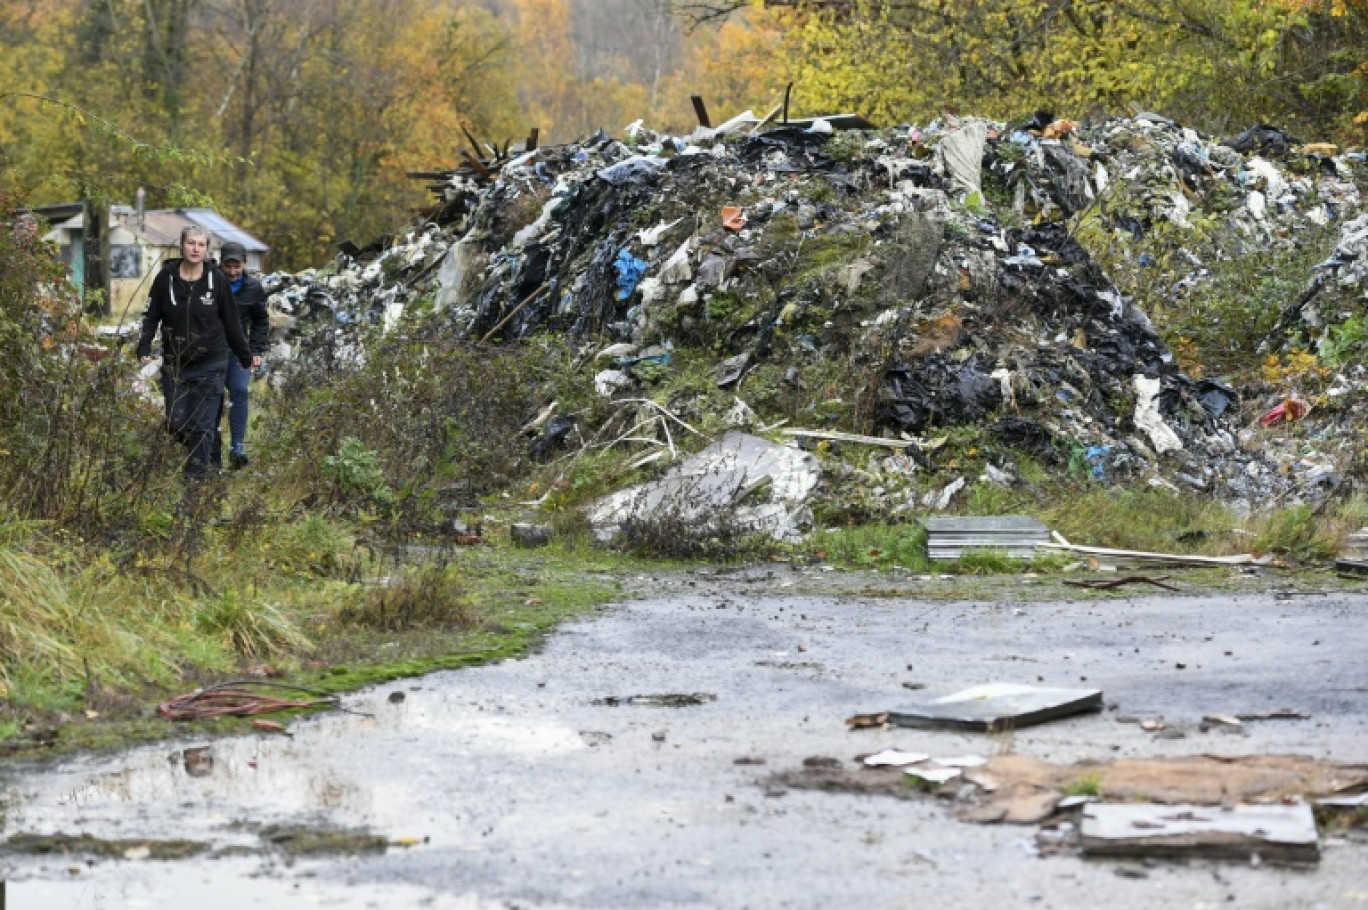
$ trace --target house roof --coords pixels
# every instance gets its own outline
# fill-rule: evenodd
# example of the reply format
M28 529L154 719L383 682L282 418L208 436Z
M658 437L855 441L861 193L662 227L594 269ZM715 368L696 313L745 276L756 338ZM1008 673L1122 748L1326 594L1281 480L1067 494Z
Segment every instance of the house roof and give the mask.
M186 209L148 210L144 212L142 223L138 224L135 209L127 206L112 206L110 210L110 226L121 226L138 235L149 245L171 247L178 246L182 229L189 224L196 224L208 230L218 245L234 241L242 244L248 252L266 253L270 249L268 245L211 209L202 208ZM84 224L83 213L78 213L52 226L65 230L81 230Z
M269 246L211 209L182 209L177 211L183 214L187 221L193 221L208 229L222 243L235 241L242 244L248 252L265 252L269 250ZM177 242L179 238L179 231L177 231Z

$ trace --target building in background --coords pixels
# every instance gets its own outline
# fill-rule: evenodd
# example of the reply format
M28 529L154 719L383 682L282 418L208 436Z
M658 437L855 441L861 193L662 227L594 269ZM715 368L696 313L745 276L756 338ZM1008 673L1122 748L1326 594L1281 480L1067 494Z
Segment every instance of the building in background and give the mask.
M195 208L153 210L110 205L109 233L110 313L116 316L141 311L153 276L164 261L179 256L179 241L182 228L194 222L210 233L212 257L217 258L221 245L232 240L241 243L247 251L249 271L262 272L269 246L211 209ZM45 238L57 245L71 281L78 291L84 288L85 259L83 245L84 223L83 206L80 202L34 207L32 213L46 220L50 228Z

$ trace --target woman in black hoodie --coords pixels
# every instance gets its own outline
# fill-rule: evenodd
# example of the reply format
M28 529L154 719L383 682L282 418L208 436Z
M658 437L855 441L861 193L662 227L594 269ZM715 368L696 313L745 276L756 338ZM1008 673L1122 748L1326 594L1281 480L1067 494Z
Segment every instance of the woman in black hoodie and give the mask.
M144 363L150 360L153 337L161 330L163 358L162 380L168 428L189 451L183 472L188 479L203 478L208 472L214 435L230 356L235 356L243 367L250 368L252 358L227 279L212 259L207 259L208 232L196 225L187 225L180 234L181 258L168 261L153 281L139 339L137 354Z

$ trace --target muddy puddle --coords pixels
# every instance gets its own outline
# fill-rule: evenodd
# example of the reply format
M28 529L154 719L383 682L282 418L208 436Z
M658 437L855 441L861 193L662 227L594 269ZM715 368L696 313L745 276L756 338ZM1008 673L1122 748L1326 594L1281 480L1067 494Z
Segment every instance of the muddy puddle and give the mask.
M194 896L196 910L254 906L552 908L905 906L914 895L935 895L937 906L1092 908L1100 892L1117 908L1224 906L1359 907L1368 843L1356 832L1327 835L1318 868L1296 876L1245 865L1160 865L1133 879L1111 864L1038 854L1030 827L964 824L932 793L893 799L855 789L777 786L775 776L820 755L854 768L856 756L890 748L954 755L1015 753L1058 763L1185 755L1298 753L1347 762L1368 757L1364 600L1346 597L1288 604L1269 597L1160 599L1048 604L936 603L890 598L771 597L727 591L637 602L566 627L531 658L378 687L346 698L345 707L371 716L334 713L291 722L292 737L265 734L218 740L187 737L108 756L3 772L4 836L47 846L1 856L10 908L164 907ZM896 709L907 699L994 681L1076 686L1081 679L1104 690L1109 709L1000 735L905 729L847 730L850 715ZM1306 717L1249 724L1238 734L1200 727L1204 715L1265 710L1295 704ZM1164 739L1120 718L1161 716L1190 732L1182 739ZM166 859L171 844L194 845L189 859Z

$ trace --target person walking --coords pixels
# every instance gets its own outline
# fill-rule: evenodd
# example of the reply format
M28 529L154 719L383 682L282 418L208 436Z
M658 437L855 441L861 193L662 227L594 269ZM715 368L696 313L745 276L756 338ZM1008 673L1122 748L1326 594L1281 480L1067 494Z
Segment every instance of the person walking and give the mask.
M269 344L269 316L266 294L259 280L246 271L246 250L240 242L226 242L220 250L220 267L227 278L253 358L253 367L261 366ZM230 359L226 376L230 434L229 465L233 470L248 465L245 443L249 412L249 388L252 372ZM215 437L212 454L220 464L222 451L221 430L222 398L218 416L215 422Z
M220 410L229 360L234 357L245 370L254 363L226 276L208 256L208 232L194 224L183 227L180 238L181 257L168 260L153 280L136 350L141 362L150 362L153 339L160 329L163 359L161 374L167 427L188 452L183 471L187 480L203 479L209 472L215 427L213 422Z

